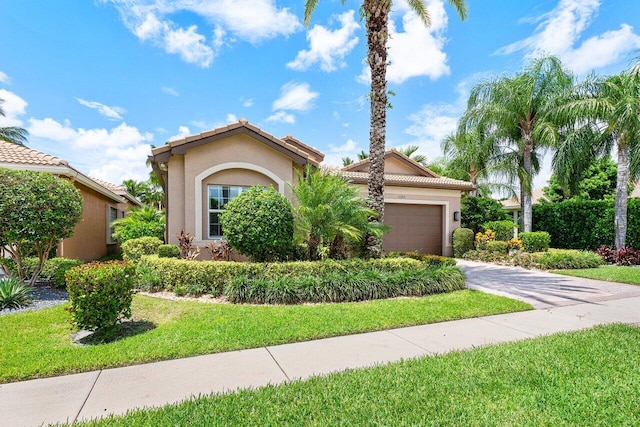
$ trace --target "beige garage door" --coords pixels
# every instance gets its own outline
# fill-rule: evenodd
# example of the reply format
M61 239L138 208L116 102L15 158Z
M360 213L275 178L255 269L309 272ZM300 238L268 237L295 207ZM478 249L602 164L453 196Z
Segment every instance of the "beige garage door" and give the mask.
M442 255L442 206L438 205L385 204L385 223L391 227L391 231L383 237L384 248L387 253L394 251L416 251L423 253Z

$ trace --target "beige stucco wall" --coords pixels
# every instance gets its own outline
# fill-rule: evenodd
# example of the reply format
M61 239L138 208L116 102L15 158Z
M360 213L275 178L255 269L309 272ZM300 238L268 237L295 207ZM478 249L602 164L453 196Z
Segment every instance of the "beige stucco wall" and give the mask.
M409 167L406 163L399 160L393 157L388 157L385 161L385 173L391 174L406 175L414 175L417 173Z
M195 237L194 244L204 244L208 241L206 185L211 184L256 185L273 185L287 197L291 198L291 191L288 184L294 180L294 165L291 158L244 134L240 134L187 150L186 155L175 155L170 158L168 165L169 182L168 189L168 203L169 219L167 236L169 243L177 243L176 235L183 228Z
M116 208L117 204L104 196L76 182L75 185L79 189L83 199L83 206L82 219L76 226L72 237L62 240L58 246L57 255L62 257L80 259L86 261L95 260L107 255L110 249L115 249L116 245L107 245L107 207L110 206Z
M446 256L452 256L453 252L452 235L454 230L460 227L460 221L453 221L454 212L460 212L461 202L461 191L457 190L435 189L412 187L391 186L387 184L384 191L385 204L393 203L416 204L426 204L439 205L443 206L443 229L442 240L443 244L442 253ZM362 196L367 198L367 186L363 184L358 184Z

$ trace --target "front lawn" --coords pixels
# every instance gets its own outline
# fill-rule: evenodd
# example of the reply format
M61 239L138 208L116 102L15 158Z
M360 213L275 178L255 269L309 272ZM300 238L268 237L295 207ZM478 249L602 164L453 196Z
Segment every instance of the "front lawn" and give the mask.
M576 332L395 363L389 365L340 373L287 384L198 399L158 409L133 412L123 417L111 417L84 425L115 426L206 425L318 425L426 425L449 426L627 426L640 425L640 350L640 328L623 325L612 325Z
M352 303L272 306L211 304L189 301L172 301L135 295L132 310L135 322L126 328L127 336L109 343L80 346L72 343L70 336L70 315L65 309L68 305L35 311L0 316L0 328L3 337L0 341L0 383L79 372L167 359L250 348L407 326L526 310L533 308L529 304L476 291L465 290L419 298L403 298Z
M598 280L617 282L635 285L640 285L640 267L616 266L603 266L593 269L565 270L552 271L552 273L562 274L576 277L580 277Z

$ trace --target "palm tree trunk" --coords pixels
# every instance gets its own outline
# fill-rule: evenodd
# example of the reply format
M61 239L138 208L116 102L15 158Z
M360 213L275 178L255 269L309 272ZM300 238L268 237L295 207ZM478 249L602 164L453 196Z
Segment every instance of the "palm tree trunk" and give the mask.
M617 177L616 190L614 220L615 240L616 249L624 248L626 244L627 220L627 202L628 194L627 185L629 177L630 151L628 144L619 142L617 148L618 156Z
M372 210L377 212L378 218L370 218L371 221L384 221L384 159L386 132L386 120L387 98L386 77L387 55L388 23L390 0L364 0L363 7L366 16L368 51L368 63L371 71L370 116L370 132L368 193ZM383 255L382 240L372 235L367 235L367 248L369 255L376 258Z
M532 135L526 133L524 137L525 141L525 146L523 152L523 156L524 182L521 182L521 198L523 217L523 228L524 232L532 232L532 209L531 188L532 166L531 158L533 149Z
M473 197L477 197L479 194L479 192L477 188L477 174L478 174L474 165L473 164L470 166L469 179L470 177L470 182L474 187L474 189L469 192L469 196Z

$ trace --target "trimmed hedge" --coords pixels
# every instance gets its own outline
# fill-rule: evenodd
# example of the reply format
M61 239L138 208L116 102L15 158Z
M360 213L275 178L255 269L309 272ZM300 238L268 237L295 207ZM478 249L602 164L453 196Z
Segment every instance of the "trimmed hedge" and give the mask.
M416 252L394 251L388 254L388 258L408 258L417 260L425 262L429 266L438 267L436 266L448 265L455 266L456 264L455 259L437 255L429 254L420 254Z
M610 200L592 201L580 201L569 200L558 203L533 204L533 225L535 230L543 230L549 232L551 239L551 247L559 248L593 250L603 245L614 247L614 201ZM640 248L640 198L628 198L628 227L626 237L626 246Z
M70 304L69 310L73 317L74 324L79 328L91 331L114 328L120 319L131 317L131 307L134 285L133 277L135 272L135 267L130 263L123 261L111 261L103 263L89 263L70 269L67 273L67 286L69 294Z
M514 229L516 225L513 221L509 220L504 220L502 221L492 221L484 223L481 227L481 231L492 230L495 234L495 239L499 241L508 241L514 237Z
M454 257L458 258L462 257L465 253L474 249L474 233L472 229L468 228L459 228L453 231L453 245Z
M128 240L121 245L124 261L138 262L143 255L152 255L157 254L158 248L163 244L162 240L155 237L150 237L149 236Z
M507 242L505 241L496 240L494 241L490 241L486 243L486 250L490 252L497 252L503 254L507 254L509 250L509 246Z
M508 255L502 253L485 250L481 251L469 251L463 258L468 259L523 267L526 268L534 268L550 270L553 269L574 269L595 268L605 264L601 257L593 252L589 251L558 249L550 249L546 252L536 252L534 253L524 252Z
M525 232L518 234L521 241L525 252L543 252L548 250L550 246L550 237L549 233L540 231L538 232Z
M309 280L315 281L320 278L333 277L334 288L332 292L341 292L342 277L348 277L355 272L359 274L396 273L420 270L432 270L423 262L408 258L390 258L366 260L356 259L338 261L334 260L273 263L260 263L213 261L192 261L169 258L161 258L153 256L143 256L138 265L138 273L143 275L145 284L152 283L159 288L179 294L201 295L206 294L218 296L241 285L237 283L230 287L236 279L253 283L259 288L262 281L272 287L277 282L286 281L295 282ZM245 292L235 291L240 296Z
M463 289L465 285L464 275L459 268L451 266L442 266L437 268L425 268L401 270L392 272L375 270L352 271L347 273L330 272L321 276L282 277L270 279L241 277L236 278L226 287L224 292L231 302L238 303L273 304L296 304L308 302L345 302L389 298L403 296L420 296Z
M66 288L65 275L68 270L79 265L83 264L83 260L71 259L60 257L55 257L47 260L44 264L38 280L49 282L53 287L62 289ZM37 267L39 261L37 257L28 257L23 260L23 270L27 279L31 278ZM6 266L9 273L12 277L17 277L17 268L14 260L10 258L0 258L0 263Z
M160 258L180 258L180 249L178 246L170 244L163 244L157 247L157 253Z

